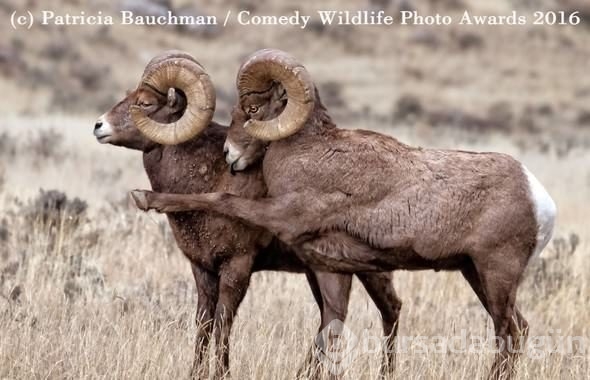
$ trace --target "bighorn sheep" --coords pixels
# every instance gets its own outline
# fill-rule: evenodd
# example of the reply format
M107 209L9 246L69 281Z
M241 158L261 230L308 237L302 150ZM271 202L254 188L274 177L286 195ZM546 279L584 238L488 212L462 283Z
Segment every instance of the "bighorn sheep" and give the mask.
M521 163L504 154L416 148L402 143L392 137L370 131L338 129L332 122L307 71L291 56L278 50L262 50L251 55L241 67L237 80L245 131L255 139L228 140L226 147L232 170L242 170L263 155L263 172L268 191L267 198L254 200L223 193L175 195L137 191L132 194L139 208L170 212L203 209L242 219L251 224L263 227L291 246L305 263L318 270L342 272L375 271L409 269L460 270L493 320L497 337L505 343L497 355L490 373L491 378L511 377L519 352L509 352L507 346L509 337L515 346L527 336L527 323L515 304L517 289L529 259L543 249L551 238L556 211L554 202L539 182ZM242 126L234 123L231 134L240 135Z
M139 86L100 118L95 125L94 134L100 143L115 145L142 151L145 170L155 191L174 193L194 193L210 191L223 191L250 198L257 198L267 194L259 165L236 175L228 173L222 150L228 128L211 121L215 105L214 88L203 68L187 53L171 51L155 57L146 67ZM206 366L200 366L214 326L218 360L217 377L229 371L228 341L233 319L247 289L252 271L275 270L305 273L315 299L321 311L321 330L334 319L345 319L351 280L351 275L316 272L309 270L288 247L263 230L217 214L192 211L166 215L178 245L191 264L198 295L197 316L197 338L192 375L205 377ZM389 273L358 274L359 279L377 306L382 316L385 336L394 336L401 304L395 293ZM394 356L392 352L384 358L384 369L392 367ZM312 362L311 350L307 362Z

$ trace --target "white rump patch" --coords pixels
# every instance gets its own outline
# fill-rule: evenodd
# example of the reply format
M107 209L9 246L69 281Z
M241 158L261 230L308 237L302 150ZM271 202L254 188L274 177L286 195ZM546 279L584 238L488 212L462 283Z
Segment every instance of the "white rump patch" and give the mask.
M534 206L535 212L535 216L538 228L537 235L537 239L535 249L533 256L539 256L548 243L552 236L556 214L556 206L553 200L542 185L532 173L523 165L523 171L528 180L530 192L531 200Z

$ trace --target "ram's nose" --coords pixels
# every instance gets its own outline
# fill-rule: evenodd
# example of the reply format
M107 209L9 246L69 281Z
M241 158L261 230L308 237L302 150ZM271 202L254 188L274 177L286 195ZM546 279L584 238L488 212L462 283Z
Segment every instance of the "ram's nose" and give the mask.
M112 133L113 135L113 130L109 122L105 118L101 116L96 122L94 126L94 135L98 140L98 141L102 143L106 143L110 140Z
M240 158L242 154L241 150L236 148L229 140L226 140L225 144L224 145L224 149L223 149L226 162L230 165L236 161Z

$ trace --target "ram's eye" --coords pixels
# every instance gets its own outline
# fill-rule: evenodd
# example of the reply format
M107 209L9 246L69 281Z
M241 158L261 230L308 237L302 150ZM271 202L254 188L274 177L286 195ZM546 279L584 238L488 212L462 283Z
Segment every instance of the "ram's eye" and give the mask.
M258 112L259 108L257 105L250 105L248 109L249 114L250 113L254 113Z
M138 105L142 107L146 108L152 105L151 103L144 101L139 101Z

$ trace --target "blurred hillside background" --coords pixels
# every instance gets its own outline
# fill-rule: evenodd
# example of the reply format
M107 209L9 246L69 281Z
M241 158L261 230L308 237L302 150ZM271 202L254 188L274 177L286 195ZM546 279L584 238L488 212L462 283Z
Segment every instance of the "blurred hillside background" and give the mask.
M234 76L244 57L259 48L276 47L294 54L309 70L338 126L380 130L413 145L506 152L523 161L547 188L559 207L555 238L542 258L532 264L518 296L533 335L560 329L560 334L590 336L587 307L590 303L590 223L590 2L583 0L353 0L318 2L254 0L227 1L139 0L0 0L0 189L0 378L177 378L185 375L192 355L194 304L194 286L189 266L176 247L164 217L140 213L128 204L127 190L149 187L139 153L97 143L92 134L95 120L137 85L146 62L164 49L188 50L206 67L218 90L216 120L229 123L229 111L235 100ZM248 10L257 15L282 15L296 9L307 15L319 10L383 10L395 16L399 10L416 10L424 16L438 12L459 17L465 9L479 15L526 14L530 21L533 11L579 11L583 22L577 26L323 26L316 22L303 31L297 27L246 27L233 22L227 27L50 26L14 31L9 22L11 11L28 9L35 13L48 8L58 13L115 14L123 9L144 15L176 14L215 15L222 21L226 11ZM319 318L303 276L264 273L255 275L239 315L233 336L232 369L237 378L292 378L307 349ZM400 335L449 335L466 326L471 333L485 333L490 326L487 315L459 274L395 273L395 284L404 303ZM422 355L411 352L399 356L399 372L404 379L484 377L492 356ZM524 378L590 378L589 352L575 355L551 355L539 361L527 359L522 364ZM347 324L356 332L366 328L379 336L378 314L367 296L355 287ZM375 378L378 366L378 356L357 361L349 378Z
M291 52L309 67L331 111L342 125L359 126L368 117L385 125L422 124L432 128L447 127L485 131L491 129L535 135L545 132L576 146L579 132L590 129L590 77L587 73L590 59L590 3L580 0L500 0L492 2L461 0L389 0L329 1L319 6L312 2L283 2L243 0L237 2L218 0L203 2L175 0L61 1L3 0L0 6L0 17L7 21L12 10L28 9L37 15L42 8L58 12L115 14L124 9L142 15L161 15L169 9L176 15L216 15L221 22L227 10L247 10L260 15L282 15L299 8L303 14L311 14L318 9L383 10L396 16L399 10L415 10L424 15L438 12L459 17L465 9L477 14L509 14L513 9L532 18L532 12L538 10L581 10L583 23L577 27L532 25L513 27L481 26L454 26L324 27L317 19L304 30L294 27L249 27L230 23L225 29L221 26L44 26L36 25L30 30L13 31L8 22L0 23L0 59L1 91L11 94L0 103L1 114L38 115L53 113L93 115L104 112L129 89L135 86L147 61L160 51L173 48L189 51L208 69L218 89L218 119L227 122L229 109L235 99L234 78L242 59L254 50L273 46Z

